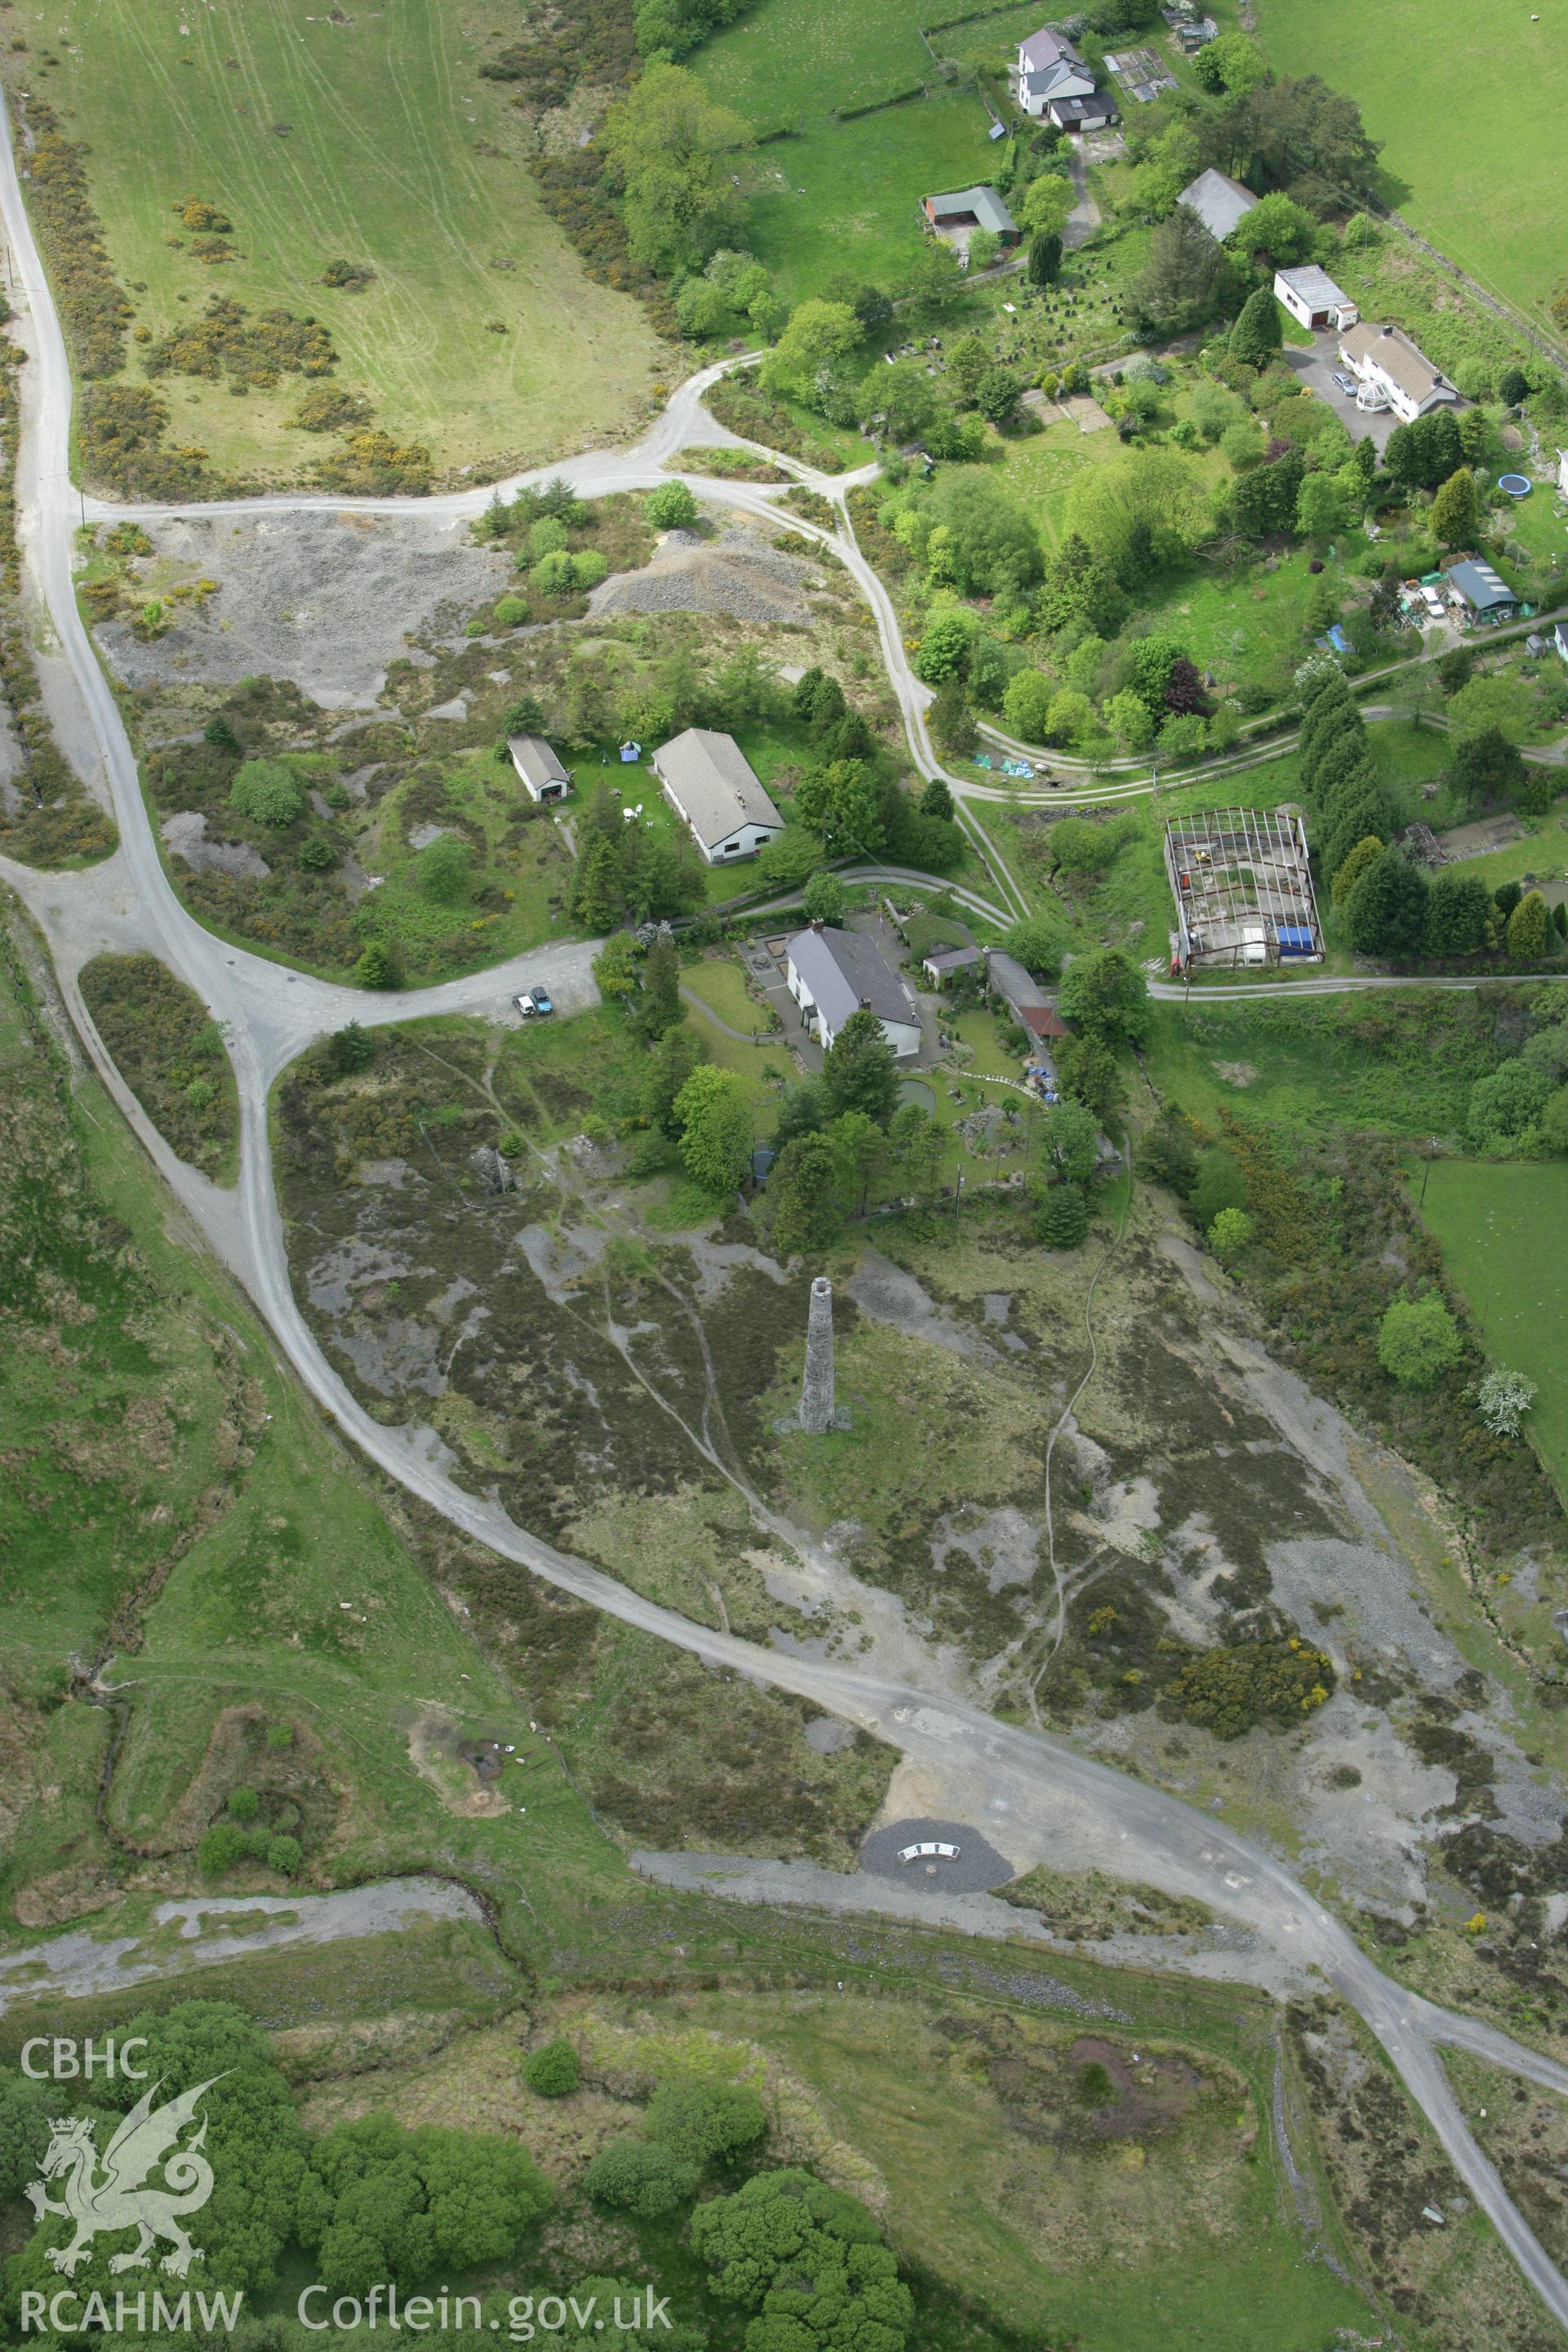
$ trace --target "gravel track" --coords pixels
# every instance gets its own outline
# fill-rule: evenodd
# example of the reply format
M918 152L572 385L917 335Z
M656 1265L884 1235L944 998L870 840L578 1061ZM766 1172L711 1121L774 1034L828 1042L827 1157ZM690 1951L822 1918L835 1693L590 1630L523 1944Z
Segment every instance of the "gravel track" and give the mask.
M70 560L79 502L68 472L71 382L65 345L20 187L8 128L0 151L0 195L17 283L37 338L39 392L20 480L25 508L24 551L73 672L108 775L122 840L117 856L86 874L41 875L5 860L0 866L47 935L71 1015L106 1086L201 1232L242 1279L303 1386L369 1459L483 1544L597 1607L705 1659L797 1694L938 1768L954 1761L979 1775L998 1811L1018 1809L1099 1841L1106 1870L1215 1903L1305 1972L1319 1971L1355 2007L1381 2042L1457 2170L1557 2324L1568 2330L1568 2286L1471 2135L1436 2053L1443 2041L1472 2048L1484 2032L1488 2055L1540 2081L1547 2061L1412 1995L1381 1972L1335 1917L1272 1855L1160 1790L1131 1780L1049 1738L1001 1722L976 1707L886 1681L842 1664L781 1654L693 1624L516 1527L496 1505L451 1485L427 1441L376 1423L324 1360L294 1301L270 1165L267 1119L268 1085L298 1049L300 1028L370 1013L364 994L312 983L215 940L186 913L163 876L142 798L134 755L76 607ZM104 933L152 949L200 993L226 1030L242 1109L239 1182L225 1196L176 1161L122 1082L83 1005L76 973ZM558 469L594 495L660 478L662 461L701 437L700 394L717 369L680 387L643 444L628 452L580 458ZM803 534L834 546L869 603L916 765L927 775L939 772L924 722L929 693L910 673L890 597L847 535L805 527ZM497 974L417 995L420 1011L461 1004L466 989L493 1005ZM737 484L693 482L705 497L771 517L765 494ZM489 495L422 502L424 513L473 514ZM239 515L348 502L275 499L229 507ZM841 501L847 483L824 478L810 486ZM407 511L407 501L367 501L358 512Z

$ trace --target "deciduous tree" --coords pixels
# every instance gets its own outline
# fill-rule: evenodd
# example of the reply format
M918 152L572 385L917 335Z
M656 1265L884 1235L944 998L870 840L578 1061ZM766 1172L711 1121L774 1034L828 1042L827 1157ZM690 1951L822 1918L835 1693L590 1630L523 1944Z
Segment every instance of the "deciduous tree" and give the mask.
M1419 1391L1429 1390L1461 1360L1462 1343L1455 1320L1438 1294L1428 1292L1417 1297L1402 1295L1389 1302L1380 1323L1377 1351L1382 1368L1403 1387Z
M699 78L672 64L653 61L606 111L600 137L624 188L624 215L633 257L656 273L701 263L722 243L739 242L745 200L734 184L734 159L752 144L752 132L741 116L713 101Z
M704 1064L692 1073L674 1102L674 1114L680 1126L679 1147L683 1162L695 1181L717 1196L735 1190L746 1175L752 1141L752 1121L749 1090L741 1076Z

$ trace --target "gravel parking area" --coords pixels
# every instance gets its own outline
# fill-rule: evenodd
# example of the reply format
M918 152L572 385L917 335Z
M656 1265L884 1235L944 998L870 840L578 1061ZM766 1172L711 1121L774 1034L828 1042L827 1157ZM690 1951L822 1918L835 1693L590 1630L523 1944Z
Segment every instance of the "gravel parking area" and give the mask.
M1336 372L1344 373L1339 354L1337 337L1329 331L1317 334L1310 348L1286 344L1279 355L1314 394L1325 401L1356 442L1370 436L1380 457L1400 419L1390 410L1370 413L1358 410L1353 394L1346 395L1331 380Z

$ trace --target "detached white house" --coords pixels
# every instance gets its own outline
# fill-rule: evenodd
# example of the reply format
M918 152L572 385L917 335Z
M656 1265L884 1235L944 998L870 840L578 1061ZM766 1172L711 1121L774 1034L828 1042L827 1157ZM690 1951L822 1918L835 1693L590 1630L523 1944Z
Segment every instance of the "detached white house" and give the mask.
M1394 326L1360 322L1340 335L1340 357L1358 383L1357 407L1370 413L1388 408L1405 423L1458 398L1458 391L1438 373L1407 334Z
M786 982L808 1026L826 1048L830 1048L851 1014L868 1009L878 1017L885 1038L898 1058L907 1058L919 1053L924 1035L913 994L868 938L816 922L790 940L786 952Z
M692 727L655 751L651 763L667 801L690 832L706 862L714 866L756 854L783 830L784 820L731 735Z
M1277 271L1274 281L1275 297L1297 321L1310 330L1344 331L1359 323L1359 309L1322 268L1313 264Z
M571 777L548 742L542 736L520 735L509 738L508 748L516 772L536 803L553 803L563 799L572 791Z
M1066 37L1048 27L1036 33L1018 46L1016 75L1017 99L1021 112L1032 119L1050 118L1063 131L1078 131L1102 129L1117 119L1112 101L1098 89L1091 71Z

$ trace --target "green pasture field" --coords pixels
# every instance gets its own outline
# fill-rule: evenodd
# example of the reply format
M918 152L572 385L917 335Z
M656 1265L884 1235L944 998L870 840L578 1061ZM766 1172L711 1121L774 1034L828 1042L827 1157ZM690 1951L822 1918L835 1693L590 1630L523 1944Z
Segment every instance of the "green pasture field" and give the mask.
M1568 1264L1562 1239L1568 1223L1568 1165L1482 1162L1439 1158L1430 1167L1421 1214L1437 1240L1490 1359L1535 1381L1539 1391L1529 1426L1559 1491L1568 1491L1568 1360L1562 1339L1568 1308ZM1418 1195L1419 1176L1410 1179Z
M852 7L825 5L825 0L764 0L705 45L695 62L714 96L759 126L825 117L832 108L865 104L934 78L934 67L919 36L921 24L949 12L927 0L860 0Z
M1382 142L1386 198L1409 222L1482 284L1551 325L1545 309L1566 275L1560 225L1568 208L1568 158L1561 134L1568 100L1568 26L1557 13L1521 11L1506 24L1479 12L1446 15L1437 38L1432 12L1421 0L1393 0L1379 9L1348 12L1334 0L1275 0L1261 16L1258 39L1273 65L1294 75L1320 74L1359 103L1371 135ZM1454 91L1484 84L1499 92L1500 109L1454 109Z
M5 27L29 52L7 60L9 86L42 94L90 151L88 172L115 271L154 334L188 321L215 292L259 310L278 304L327 324L342 358L335 382L368 392L386 430L430 445L439 467L548 458L590 446L632 421L660 367L662 350L636 302L589 279L522 165L521 128L502 85L481 79L459 0L390 0L384 9L308 14L279 0L247 0L243 8L148 8L142 0L17 1ZM200 440L219 467L296 474L328 444L284 425L307 384L287 375L278 391L235 398L223 383L166 377L178 439ZM210 268L167 242L182 230L170 206L193 194L230 214L238 259ZM357 292L321 286L321 269L338 257L374 267L375 280Z
M1331 1125L1415 1139L1462 1129L1470 1087L1493 1061L1478 1038L1472 1002L1461 993L1380 992L1376 998L1289 999L1284 985L1277 1001L1232 1002L1185 1007L1168 1002L1152 1005L1145 1058L1159 1095L1215 1124L1222 1108L1247 1121L1308 1135Z
M886 286L908 270L923 244L918 209L924 195L984 179L994 166L995 152L986 135L989 119L976 93L955 89L842 124L814 117L804 134L762 147L753 162L748 245L774 274L785 300L793 303L816 294L837 271ZM854 22L855 11L845 10L834 21Z

